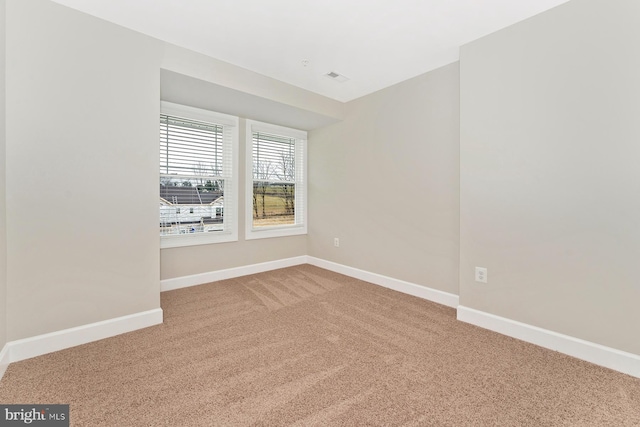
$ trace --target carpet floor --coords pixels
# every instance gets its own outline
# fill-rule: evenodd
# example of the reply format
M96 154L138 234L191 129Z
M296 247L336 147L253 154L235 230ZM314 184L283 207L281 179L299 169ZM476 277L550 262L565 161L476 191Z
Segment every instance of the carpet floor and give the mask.
M455 310L308 265L294 267L162 293L164 324L11 364L0 384L0 403L70 404L71 426L550 426L640 426L640 380L455 320Z

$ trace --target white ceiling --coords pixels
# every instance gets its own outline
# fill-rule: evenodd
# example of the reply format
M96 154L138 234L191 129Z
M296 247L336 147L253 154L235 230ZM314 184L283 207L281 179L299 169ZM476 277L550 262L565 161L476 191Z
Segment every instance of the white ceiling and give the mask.
M59 3L152 36L343 102L354 99L458 60L459 46L563 3L567 0L246 0L52 0ZM323 76L332 70L350 79L341 83Z

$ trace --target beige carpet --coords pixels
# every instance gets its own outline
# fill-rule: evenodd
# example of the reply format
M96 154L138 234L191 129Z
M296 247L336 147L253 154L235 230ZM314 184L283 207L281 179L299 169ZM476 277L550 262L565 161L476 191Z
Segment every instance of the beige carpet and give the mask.
M371 425L406 426L640 426L640 380L456 321L455 310L307 265L163 293L164 324L10 365L0 385L0 403L70 403L72 426L237 426L245 425L350 426Z

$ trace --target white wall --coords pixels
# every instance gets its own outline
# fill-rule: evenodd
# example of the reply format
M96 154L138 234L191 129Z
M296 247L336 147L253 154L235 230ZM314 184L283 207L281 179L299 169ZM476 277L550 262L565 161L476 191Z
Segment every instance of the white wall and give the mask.
M5 68L6 63L5 59L6 51L6 4L5 0L0 0L0 352L7 341L6 336L6 323L7 319L6 312L7 307L6 298L6 203L6 139L5 104L6 95Z
M158 123L160 92L160 69L164 68L300 110L302 115L340 119L344 104L134 32L46 0L7 0L7 195L7 264L8 340L14 340L159 307L159 277L166 279L297 256L306 254L306 236L245 242L241 225L240 242L160 250L158 231ZM240 218L244 218L244 162L240 162ZM245 148L241 137L241 155Z
M458 290L459 108L459 66L455 63L348 103L344 121L311 132L309 136L309 221L308 253L312 256L456 294ZM334 248L334 237L340 238L340 248Z
M6 93L6 174L8 340L14 340L152 309L159 307L158 166L159 67L163 49L160 42L45 0L7 0Z
M636 270L640 256L640 143L640 61L637 53L640 36L640 3L634 0L575 0L519 24L464 46L461 51L461 180L460 303L465 306L640 355L639 324L640 281ZM474 266L488 267L488 284L474 283Z

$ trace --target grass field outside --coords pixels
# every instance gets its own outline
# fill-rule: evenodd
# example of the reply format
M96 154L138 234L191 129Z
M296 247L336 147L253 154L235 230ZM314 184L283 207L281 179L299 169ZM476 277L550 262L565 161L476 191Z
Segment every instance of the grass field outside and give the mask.
M285 198L285 196L268 190L264 197L264 210L263 207L263 199L261 194L255 192L253 211L253 223L254 227L280 225L291 225L295 224L295 216L292 212L287 212Z

